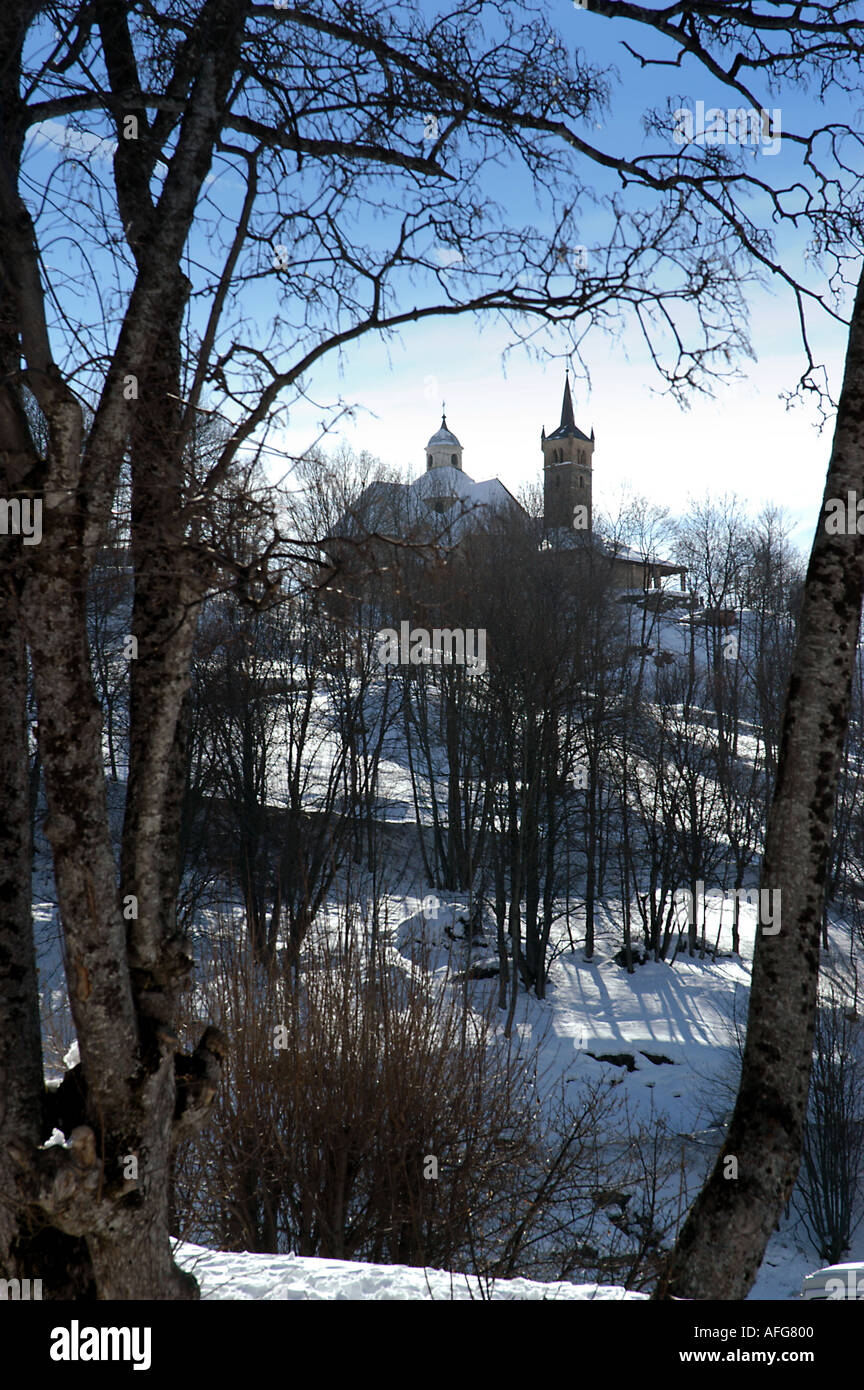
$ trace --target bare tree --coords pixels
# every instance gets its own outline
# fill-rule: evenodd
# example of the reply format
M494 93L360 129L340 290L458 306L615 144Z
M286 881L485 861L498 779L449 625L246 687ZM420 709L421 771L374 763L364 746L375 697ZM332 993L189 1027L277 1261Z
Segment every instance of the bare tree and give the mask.
M864 1062L864 1031L859 1018L834 996L818 1012L814 1041L814 1056L808 1117L805 1127L801 1171L795 1204L816 1252L827 1263L837 1263L848 1251L854 1233L864 1216Z
M524 336L530 323L618 326L622 309L632 314L674 392L702 385L746 347L741 286L770 251L742 205L753 186L728 160L607 154L584 139L584 119L600 113L607 79L550 35L545 14L529 5L488 6L488 31L470 3L439 23L411 8L280 8L226 0L190 0L170 10L68 0L52 6L53 35L39 0L12 0L0 18L2 308L0 454L3 493L45 504L41 545L3 538L3 801L0 954L11 966L0 978L0 1066L4 1096L0 1133L0 1269L11 1276L39 1273L54 1297L72 1288L110 1297L189 1297L197 1290L172 1264L167 1215L171 1147L180 1129L205 1120L225 1046L208 1029L191 1059L181 1060L173 1018L191 964L176 922L189 674L198 614L209 591L232 580L251 601L267 601L278 584L272 569L317 558L282 530L272 498L230 487L231 468L262 456L281 403L297 402L315 365L367 334L388 335L427 317L501 311ZM72 1148L46 1150L31 916L26 902L30 868L25 650L30 649L53 862L64 933L70 1002L82 1055ZM831 669L786 719L791 781L779 784L779 807L826 809L836 784L832 763L819 763L809 716L830 705L829 734L841 737L843 668L829 663L849 637L860 559L855 538L829 540L813 558L794 683ZM134 577L125 821L118 853L108 818L102 736L87 640L86 583L104 543L125 459L131 472L129 529ZM783 826L791 875L779 874L799 914L768 948L784 983L814 968L806 924L819 905L820 834L803 844ZM763 1235L795 1163L809 1056L807 1025L764 1007L765 1046L782 1048L795 1105L763 1208ZM597 275L561 271L560 246L580 241L578 209L591 162L639 186L635 212L626 198L600 197L608 232ZM484 191L483 169L500 157L530 177L547 213L547 230L512 226ZM654 23L690 53L735 29L726 5L702 6L697 23L601 0L596 12ZM854 333L831 486L855 484L857 340ZM833 64L824 40L849 42L850 27L787 6L817 63ZM54 161L25 163L26 134L59 120L74 137ZM232 546L232 508L265 516L268 540L252 559ZM210 465L191 444L206 411L223 415L229 436ZM75 233L68 276L50 263L55 211ZM34 396L48 443L40 449L21 405L25 388ZM824 201L808 192L808 215L831 235ZM260 286L279 288L277 312L256 311ZM138 1179L123 1177L127 1155L140 1157ZM753 1009L764 994L758 955ZM772 1139L753 1125L754 1153ZM804 60L781 50L776 70ZM368 235L370 207L386 230ZM771 831L764 872L776 870ZM758 1240L740 1262L751 1274Z
M737 276L725 262L707 276L694 249L690 213L670 200L647 217L606 205L617 231L615 264L592 282L558 272L558 239L576 240L572 204L551 194L546 141L559 139L562 90L575 121L603 101L603 80L590 64L548 44L548 29L529 9L496 10L510 37L485 36L470 4L439 26L406 9L317 12L214 0L162 10L66 0L52 7L53 35L36 0L14 0L0 22L3 122L0 227L4 249L2 459L4 493L45 503L43 542L31 549L4 540L5 689L4 804L14 812L3 831L3 944L14 969L3 981L0 1267L11 1276L38 1273L54 1296L77 1284L107 1297L194 1296L196 1286L173 1265L168 1238L167 1199L175 1110L190 1095L176 1086L174 1014L191 964L175 922L187 728L185 701L198 613L209 590L229 577L254 601L273 593L273 556L285 564L314 558L279 532L276 508L259 493L239 501L241 516L256 509L269 519L271 539L252 560L232 546L231 468L260 456L280 399L298 399L315 364L367 333L383 335L430 316L500 310L551 322L600 321L613 303L662 314L699 286L698 323L685 375L697 376L739 341ZM72 1149L45 1149L31 928L26 906L30 824L16 813L27 782L25 638L32 664L51 848L65 940L70 1003L82 1052L78 1136ZM86 625L86 585L109 527L121 468L127 458L131 477L129 532L134 577L125 820L117 854L107 811L101 713L95 700ZM554 212L554 233L509 228L477 184L486 163L499 155L520 163ZM65 121L71 136L56 159L22 169L28 130ZM210 465L191 444L205 411L223 415L230 436ZM45 256L55 210L76 233L67 276ZM280 287L278 315L249 331L249 297L262 282ZM47 443L38 449L21 404L25 388L36 400ZM363 239L361 210L374 206L389 235ZM218 1079L219 1045L206 1033L198 1063ZM396 300L405 273L416 277L422 295L408 306ZM129 1153L140 1157L138 1179L122 1176ZM176 1120L203 1122L206 1105ZM80 311L82 284L96 311ZM592 157L580 140L573 157Z

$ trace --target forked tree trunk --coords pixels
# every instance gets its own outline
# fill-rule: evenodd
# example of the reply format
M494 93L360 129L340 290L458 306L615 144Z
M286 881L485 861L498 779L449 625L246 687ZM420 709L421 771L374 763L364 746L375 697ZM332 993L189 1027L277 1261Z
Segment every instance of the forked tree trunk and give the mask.
M102 395L85 440L82 407L53 361L33 224L17 184L24 126L19 77L22 38L37 6L14 4L0 14L0 144L0 237L9 273L0 310L0 481L11 493L26 484L44 504L41 542L28 551L15 539L0 550L0 787L7 823L0 839L0 1276L42 1278L44 1298L197 1298L197 1284L173 1264L168 1223L171 1149L178 1136L204 1123L218 1084L225 1041L209 1028L191 1058L179 1055L173 1029L177 997L190 965L177 938L174 917L183 742L182 708L202 579L185 544L183 443L177 430L180 326L188 288L178 267L218 133L245 17L231 0L207 0L200 20L202 46L156 210L149 202L152 158L143 139L130 150L120 138L114 174L138 271ZM134 630L140 648L130 704L130 766L120 883L107 804L100 711L91 675L86 600L90 569L106 530L120 465L128 446L134 470L132 532L136 571ZM54 874L64 937L69 1000L82 1062L54 1093L44 1091L30 906L30 822L27 783L25 631L31 657ZM137 79L124 9L96 2L110 79L117 90L118 131ZM19 396L20 361L49 433L45 456L37 459ZM41 1148L55 1124L69 1140L66 1147ZM140 396L125 388L138 380Z
M780 931L775 934L758 933L752 975L748 1027L739 1092L728 1135L714 1169L689 1214L654 1297L739 1300L749 1291L797 1177L807 1108L816 1005L825 880L864 594L864 535L828 535L823 514L814 540L803 596L799 634L785 706L776 781L767 826L760 886L781 893ZM862 274L853 311L844 378L824 498L864 497L864 278Z

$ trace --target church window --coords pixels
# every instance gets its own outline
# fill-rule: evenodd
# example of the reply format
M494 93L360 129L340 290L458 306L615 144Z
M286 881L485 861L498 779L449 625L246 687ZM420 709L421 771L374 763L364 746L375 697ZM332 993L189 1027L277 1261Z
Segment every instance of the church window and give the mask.
M427 457L427 470L432 468L432 456L430 453Z
M455 467L457 464L457 457L455 453L451 455L451 466Z

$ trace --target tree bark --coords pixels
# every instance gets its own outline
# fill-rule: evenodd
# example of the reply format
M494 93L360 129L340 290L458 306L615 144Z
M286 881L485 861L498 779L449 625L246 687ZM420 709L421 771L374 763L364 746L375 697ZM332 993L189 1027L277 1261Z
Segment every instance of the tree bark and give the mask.
M179 1056L172 1025L177 994L190 964L177 942L174 924L183 744L182 708L201 580L184 545L188 519L182 508L184 446L177 429L180 370L179 336L187 290L179 265L222 120L245 19L231 0L208 0L200 18L201 51L156 209L150 204L147 141L130 150L119 137L115 167L118 196L138 270L98 407L85 439L82 409L53 360L33 223L17 186L24 125L19 83L22 36L35 8L20 7L0 19L0 45L7 57L0 80L0 233L11 274L3 285L3 381L0 402L0 459L14 487L30 463L26 484L43 504L42 539L29 552L4 542L0 595L0 740L0 776L10 828L0 839L0 1076L2 1151L0 1162L0 1266L6 1276L38 1274L47 1298L195 1298L198 1285L174 1265L168 1227L170 1154L178 1133L205 1122L220 1076L224 1045L209 1029L192 1058ZM122 864L123 888L134 901L122 901L107 805L100 710L91 675L86 600L89 573L105 532L126 444L131 447L134 489L132 528L136 573L135 629L143 659L132 682L129 784ZM25 629L30 648L54 872L65 943L69 998L82 1064L58 1092L44 1092L31 918L27 770ZM117 124L136 81L125 12L99 6L107 64L119 90ZM47 425L45 459L36 458L24 424L18 382L30 385ZM67 1147L40 1148L59 1116ZM130 380L146 389L127 394Z
M739 1092L728 1134L714 1169L689 1214L654 1298L739 1300L746 1297L794 1185L800 1161L810 1076L826 873L864 595L864 537L856 533L830 536L825 527L824 504L830 498L864 497L864 277L862 273L853 311L843 384L823 502L823 515L815 537L803 594L800 629L785 706L776 781L767 826L760 887L780 894L780 931L765 934L762 910L753 964L747 1036Z

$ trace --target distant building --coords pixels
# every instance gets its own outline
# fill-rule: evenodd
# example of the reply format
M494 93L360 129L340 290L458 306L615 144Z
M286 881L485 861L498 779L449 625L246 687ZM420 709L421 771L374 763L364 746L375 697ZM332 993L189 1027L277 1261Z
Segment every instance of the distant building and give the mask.
M547 534L556 530L585 530L591 533L593 526L592 488L595 440L593 428L590 439L576 426L568 375L565 384L560 425L547 437L544 428L541 432L541 446L544 464L544 528Z
M686 585L686 568L655 556L643 555L621 543L601 539L593 530L593 488L595 437L593 427L589 438L576 424L569 380L566 374L560 424L548 437L544 427L541 431L544 479L543 547L555 551L578 550L587 543L603 552L612 565L612 582L617 589L661 589L663 579L678 575L682 592Z
M337 534L348 539L371 537L376 541L413 541L449 548L456 546L469 534L486 529L498 519L513 517L528 519L522 505L497 478L476 482L464 471L462 463L463 446L446 424L446 416L442 415L441 427L432 435L424 449L425 470L410 483L376 481L366 486L348 513L339 520Z
M538 545L545 551L579 553L587 545L611 564L612 585L619 590L660 590L664 579L677 575L684 591L687 569L655 556L644 556L627 547L596 535L593 528L593 487L595 434L587 435L576 425L568 374L565 380L560 425L549 435L541 431L544 489L544 516L541 524L531 522L523 507L498 478L475 482L463 469L463 445L449 427L443 411L441 425L424 446L424 470L409 483L377 481L367 486L335 530L339 540L328 543L328 556L334 571L353 568L350 558L351 541L363 548L364 564L372 559L382 567L394 563L394 549L408 543L454 550L465 538L509 519L517 519L535 528Z

